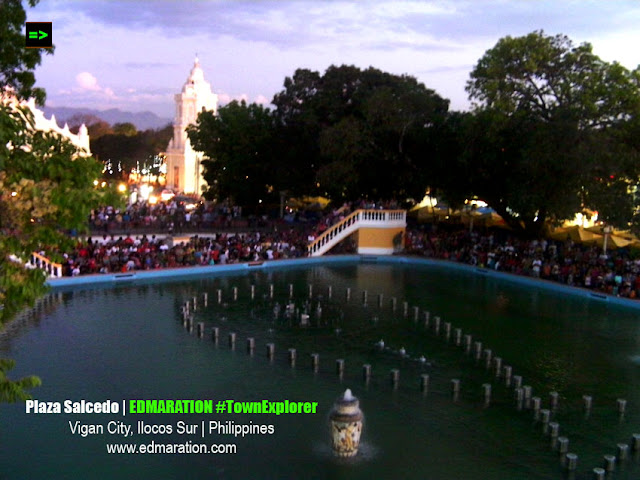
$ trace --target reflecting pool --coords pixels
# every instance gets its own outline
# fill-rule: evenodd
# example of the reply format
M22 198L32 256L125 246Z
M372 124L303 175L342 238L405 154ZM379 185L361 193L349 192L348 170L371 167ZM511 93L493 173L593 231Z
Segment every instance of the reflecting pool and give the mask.
M356 263L292 267L161 282L131 282L110 288L57 290L33 312L23 315L0 336L0 356L17 360L12 378L37 373L44 383L32 392L37 400L50 402L110 400L119 403L119 414L26 414L24 405L0 405L0 479L222 478L417 479L554 479L571 477L561 464L556 440L532 410L532 401L517 403L513 379L521 377L569 442L568 450L579 455L574 478L593 478L593 468L604 466L604 455L616 453L618 443L631 444L632 435L640 432L640 311L516 284L466 271L457 271L438 266ZM146 413L121 415L132 399L205 399L243 402L274 401L317 402L316 414ZM349 387L358 398L365 417L360 452L354 459L339 459L332 456L328 420L333 401ZM153 445L234 444L237 453L107 454L107 444ZM234 436L209 430L210 421L223 425L270 425L268 432ZM630 450L628 459L616 464L615 479L640 478L639 454ZM104 426L104 431L84 436L71 431L77 423ZM137 434L139 423L172 427L171 432ZM110 421L132 427L132 437L106 431ZM181 309L190 301L193 328L184 325ZM484 403L483 384L491 384L490 405ZM506 386L503 366L512 367L512 382ZM392 368L401 371L396 387L389 378ZM454 399L451 380L459 379L460 393ZM551 409L550 392L558 392L558 407ZM372 365L368 383L363 377L363 364ZM309 355L319 353L319 365L315 372ZM289 348L296 348L296 365L290 365ZM191 428L191 433L178 433L178 421ZM592 407L585 411L583 395L592 396ZM337 375L337 359L344 359L344 374ZM421 392L422 376L429 375L427 392ZM627 400L624 414L619 413L617 399ZM266 355L268 343L276 345L272 360ZM255 350L247 352L247 338L255 338ZM229 333L236 333L235 348L229 346ZM201 339L196 332L201 321L206 331ZM469 352L464 347L464 335L471 335ZM212 340L212 328L218 327L218 342ZM476 342L481 342L479 360L475 356ZM497 372L495 356L500 358L502 368ZM460 345L456 345L456 329L460 329Z

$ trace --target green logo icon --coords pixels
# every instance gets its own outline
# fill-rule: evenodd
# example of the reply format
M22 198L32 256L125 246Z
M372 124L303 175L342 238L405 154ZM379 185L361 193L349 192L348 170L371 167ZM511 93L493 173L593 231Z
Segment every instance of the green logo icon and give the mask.
M52 22L26 22L26 48L52 48Z
M32 32L28 32L29 38L32 39L37 39L41 40L49 35L45 32L41 31L35 32L36 31ZM40 36L37 35L39 34Z

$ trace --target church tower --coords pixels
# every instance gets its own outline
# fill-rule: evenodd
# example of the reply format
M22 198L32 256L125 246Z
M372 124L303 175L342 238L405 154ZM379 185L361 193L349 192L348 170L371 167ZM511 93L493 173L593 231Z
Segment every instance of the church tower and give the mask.
M206 82L197 56L194 65L187 80L183 86L181 93L175 95L176 110L173 127L173 136L169 143L166 153L167 161L166 183L167 187L188 194L192 193L201 194L205 184L202 174L202 167L200 163L203 155L194 151L191 145L185 130L190 124L195 124L199 113L206 110L216 113L218 100L218 96L212 92L210 84Z

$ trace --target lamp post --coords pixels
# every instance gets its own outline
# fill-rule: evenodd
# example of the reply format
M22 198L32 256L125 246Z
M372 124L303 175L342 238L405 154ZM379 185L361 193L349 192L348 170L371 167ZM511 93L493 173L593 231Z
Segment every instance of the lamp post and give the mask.
M612 227L608 225L606 226L605 226L603 230L604 234L603 249L603 255L606 259L606 257L608 238L612 231Z
M474 215L474 213L477 209L477 205L476 204L472 204L469 212L470 218L470 224L469 231L470 235L473 231Z
M284 212L285 202L285 198L288 193L286 190L282 190L284 191L280 191L280 217L281 219L284 218Z

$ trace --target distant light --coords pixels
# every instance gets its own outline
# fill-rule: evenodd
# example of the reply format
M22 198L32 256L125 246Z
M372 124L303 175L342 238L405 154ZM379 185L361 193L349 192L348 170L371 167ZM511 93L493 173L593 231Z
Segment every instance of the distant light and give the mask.
M262 199L259 199L259 203L262 203Z
M105 187L106 186L106 182L104 180L101 184L102 187Z
M99 182L98 180L94 180L93 184L95 185L93 186L98 186Z
M143 200L149 199L150 201L150 196L153 191L153 189L150 185L146 184L142 184L139 189L140 191L140 195ZM157 197L156 200L157 202Z
M166 189L161 192L161 197L162 201L168 201L175 196L175 193L170 190Z
M158 200L158 198L154 195L150 195L148 198L148 203L152 205L157 204Z
M17 196L17 192L13 191L11 194L12 198L13 197Z
M124 193L127 189L126 185L122 183L120 185L119 183L118 190L119 192Z

